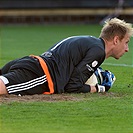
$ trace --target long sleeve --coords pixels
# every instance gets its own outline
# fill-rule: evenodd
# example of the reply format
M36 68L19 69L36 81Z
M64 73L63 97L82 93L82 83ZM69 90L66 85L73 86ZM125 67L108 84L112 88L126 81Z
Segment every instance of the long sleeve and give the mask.
M82 60L74 69L70 79L68 83L65 87L65 91L68 92L82 92L87 93L85 92L90 92L90 86L85 84L85 83L87 80L101 64L104 60L105 59L105 55L102 49L101 48L97 48L93 47L92 49L88 50L88 52L87 52L85 57Z

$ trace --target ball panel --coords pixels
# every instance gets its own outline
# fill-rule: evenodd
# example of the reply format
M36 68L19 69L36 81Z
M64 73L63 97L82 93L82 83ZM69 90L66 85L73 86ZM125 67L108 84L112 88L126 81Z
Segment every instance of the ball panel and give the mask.
M92 85L90 86L95 86L97 84L101 85L103 82L103 77L102 73L105 72L105 71L100 68L97 68L97 69L93 74L86 82L85 84Z
M93 86L95 86L98 82L97 78L95 74L93 74L86 82L85 84Z

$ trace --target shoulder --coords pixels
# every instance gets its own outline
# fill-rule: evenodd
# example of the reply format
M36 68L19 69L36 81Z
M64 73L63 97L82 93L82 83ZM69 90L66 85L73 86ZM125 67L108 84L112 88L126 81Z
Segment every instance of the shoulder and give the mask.
M102 39L100 38L98 38L94 36L78 36L74 38L76 39L75 40L79 41L81 45L82 44L85 44L89 46L93 46L91 47L95 46L93 47L98 46L104 47L105 44L104 43Z

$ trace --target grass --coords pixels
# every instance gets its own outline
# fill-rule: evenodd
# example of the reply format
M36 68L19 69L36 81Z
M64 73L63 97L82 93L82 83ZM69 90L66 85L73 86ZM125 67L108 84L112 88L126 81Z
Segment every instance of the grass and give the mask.
M80 34L88 35L88 31L94 35L95 31L93 30L95 26L90 26L78 25L80 26L70 25L72 26L67 25L63 26L64 25L58 26L54 25L48 25L46 26L11 26L1 27L1 59L0 66L7 62L8 61L15 58L21 57L25 55L34 54L40 54L47 50L48 48L60 40L70 36L77 35L82 35ZM98 32L97 34L99 33L98 30L101 27L97 26L96 32Z
M3 110L2 114L6 119L4 120L5 124L4 123L5 127L3 127L3 131L10 131L10 127L12 132L35 132L39 133L44 132L58 132L56 133L65 132L72 132L81 133L86 132L90 133L94 132L96 133L103 132L105 133L110 132L114 132L118 133L119 132L123 133L130 132L131 128L131 122L132 122L130 118L131 113L130 109L130 105L128 104L129 100L126 98L116 97L112 97L114 98L104 96L100 96L96 94L95 96L86 95L84 99L84 101L72 102L70 101L66 102L62 102L40 103L42 102L38 103L37 102L33 103L13 103L9 105L3 105ZM123 118L122 116L118 114L123 114ZM7 127L10 125L10 126L9 130ZM122 106L117 106L120 105Z
M132 94L133 86L133 78L132 67L125 67L121 66L121 64L132 65L132 46L133 38L130 43L130 51L125 55L118 61L111 58L105 61L105 64L101 65L103 69L107 69L113 72L117 79L115 83L111 89L107 94L67 94L68 96L72 96L80 100L70 101L72 100L65 101L43 102L18 102L2 103L0 106L0 132L3 133L67 133L129 133L133 133L133 109L132 102L133 92ZM0 52L0 66L13 59L21 57L26 55L35 54L37 55L42 53L55 43L60 40L66 37L74 35L89 35L87 34L98 36L100 32L101 26L95 25L48 25L46 26L5 26L1 27ZM120 64L119 66L108 65L107 63Z

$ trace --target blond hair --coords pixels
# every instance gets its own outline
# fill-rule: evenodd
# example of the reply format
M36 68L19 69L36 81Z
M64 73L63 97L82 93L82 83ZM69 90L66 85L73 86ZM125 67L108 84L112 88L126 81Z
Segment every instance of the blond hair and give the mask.
M123 20L121 20L117 18L113 18L111 19L106 20L104 25L101 31L100 37L104 39L109 40L113 39L115 36L119 36L120 40L122 40L125 36L127 33L130 37L133 36L133 31L132 24L128 23L127 23Z

